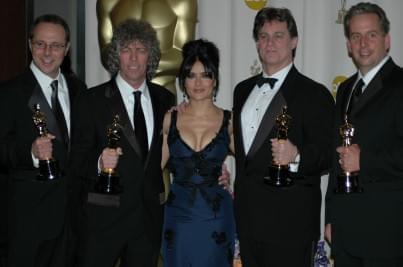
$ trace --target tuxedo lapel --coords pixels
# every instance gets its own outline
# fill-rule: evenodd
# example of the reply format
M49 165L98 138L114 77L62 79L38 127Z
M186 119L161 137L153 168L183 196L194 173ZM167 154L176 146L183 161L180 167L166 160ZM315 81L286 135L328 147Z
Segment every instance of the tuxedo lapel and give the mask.
M379 76L380 75L376 75L368 85L356 103L355 103L353 108L351 112L351 116L354 116L364 108L367 102L368 103L382 88L382 82Z
M153 112L153 116L154 124L152 137L148 155L145 162L145 166L147 166L152 153L151 152L155 149L161 149L161 147L156 147L158 143L158 141L157 143L159 137L162 133L161 128L162 130L161 124L162 126L163 115L164 115L161 111L161 106L160 104L162 100L161 100L159 95L158 94L157 90L154 90L153 84L147 83L152 104Z
M278 91L270 103L263 117L258 130L253 141L248 153L247 158L252 158L270 134L273 129L277 117L281 112L283 106L287 105L287 100L292 100L294 94L292 90L298 90L298 85L296 82L299 73L295 66L292 66L283 83ZM270 149L269 147L266 149Z
M259 128L256 134L248 153L247 157L250 158L254 156L256 152L262 145L272 130L275 123L277 117L281 112L283 106L286 105L286 101L280 89L276 94L272 100L265 113L259 126ZM267 149L270 150L269 146Z
M113 79L105 89L105 97L110 99L110 108L112 112L112 116L118 115L120 119L120 123L122 127L122 132L132 148L133 148L140 158L142 158L142 154L141 151L140 146L136 138L135 133L129 118L121 95L114 79Z
M389 59L385 64L378 72L367 86L357 102L354 105L353 111L352 109L351 114L353 116L360 112L366 105L372 99L379 93L384 86L383 85L383 80L384 78L382 76L388 75L392 70L394 66L393 60Z
M68 74L63 74L64 77L67 85L70 107L69 119L70 123L70 132L68 140L69 141L68 146L68 151L70 151L71 147L71 141L73 126L73 114L75 111L74 105L76 97L81 89L83 89L79 84L79 83L74 81L74 77ZM66 123L67 125L67 120Z
M342 99L341 106L342 114L340 114L341 116L342 121L344 121L344 116L347 114L352 96L353 87L357 78L358 74L356 74L347 81L345 87L343 94L344 95L340 98Z
M67 75L64 75L65 79L67 84L70 103L70 107L73 107L73 105L75 97L76 96L79 89L77 85L73 82L72 78Z

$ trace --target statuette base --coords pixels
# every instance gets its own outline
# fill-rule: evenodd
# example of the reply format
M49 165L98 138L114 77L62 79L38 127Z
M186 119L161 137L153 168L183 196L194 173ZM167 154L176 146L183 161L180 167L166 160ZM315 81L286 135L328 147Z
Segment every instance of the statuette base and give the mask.
M98 193L103 194L116 195L122 192L122 188L119 184L119 177L114 173L109 173L101 172L101 173L98 177L98 181L96 185L95 186L95 191Z
M363 192L363 188L359 185L358 173L348 173L346 174L342 174L337 177L337 186L335 190L333 191L337 194L344 194L361 193Z
M276 166L271 166L269 169L269 176L264 177L264 183L270 186L277 187L289 187L293 185L294 184L293 180L289 177L289 174L288 165L278 165Z
M39 172L36 177L37 180L43 182L49 181L53 181L59 179L61 176L60 167L59 169L58 163L56 160L52 159L49 159L45 160L40 160L39 163Z

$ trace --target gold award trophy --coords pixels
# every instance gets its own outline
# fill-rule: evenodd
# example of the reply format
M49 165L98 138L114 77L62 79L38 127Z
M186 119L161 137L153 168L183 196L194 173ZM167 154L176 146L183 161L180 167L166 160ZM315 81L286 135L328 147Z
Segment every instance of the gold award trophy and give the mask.
M99 193L104 194L114 195L118 194L122 192L122 188L119 182L120 178L116 170L112 168L104 168L98 176L98 180L95 186L95 190ZM119 146L120 137L122 128L119 122L119 116L115 114L112 124L108 126L107 131L108 144L108 148L115 149Z
M50 181L54 180L59 179L61 175L59 166L58 161L51 157L49 158L39 160L39 172L36 178L39 181ZM36 103L33 107L33 114L32 118L35 125L38 131L39 137L45 137L49 132L46 125L46 121L47 121L45 113L41 112L40 108L40 104Z
M337 186L334 193L344 194L357 193L361 193L363 190L359 183L358 172L348 172L344 171L338 175L337 180ZM339 133L342 139L342 146L347 147L351 145L355 130L354 126L348 122L348 118L345 114L345 122L339 129Z
M289 174L289 165L287 164L285 165L277 164L274 160L269 168L269 176L264 177L264 182L270 186L279 187L288 187L292 185L293 181ZM276 123L278 128L277 135L277 140L288 140L288 133L291 120L291 116L287 114L287 106L283 106L282 112L276 119Z

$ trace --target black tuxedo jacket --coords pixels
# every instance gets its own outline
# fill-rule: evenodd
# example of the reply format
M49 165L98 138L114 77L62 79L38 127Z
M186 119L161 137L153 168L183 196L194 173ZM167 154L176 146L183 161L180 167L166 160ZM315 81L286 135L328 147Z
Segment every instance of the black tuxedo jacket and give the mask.
M338 155L335 151L335 147L340 146L342 142L339 135L335 135L333 165L326 198L326 222L332 224L332 253L337 254L340 248L344 248L352 255L367 258L403 257L403 251L403 155L403 70L394 63L390 58L367 86L360 98L351 111L350 122L355 126L355 135L352 142L360 146L360 164L359 179L362 185L364 192L360 194L336 195L333 191L336 186L337 175L342 172L338 163ZM343 119L357 74L355 74L339 86L336 101L335 129L337 129L344 123Z
M164 187L161 168L162 138L162 123L165 112L173 105L175 100L173 94L163 87L153 83L147 83L152 102L154 119L154 131L150 148L146 159L143 158L119 90L114 79L108 82L89 90L87 94L80 100L78 124L73 139L72 151L75 163L74 167L78 176L85 180L89 181L88 191L92 191L98 174L98 161L103 149L107 146L108 142L106 134L106 129L112 122L115 115L119 115L121 124L123 128L119 144L124 154L120 156L116 170L120 177L120 181L123 191L120 195L120 202L119 207L104 206L87 203L85 207L85 229L84 234L95 235L100 232L107 233L114 233L111 242L116 242L120 239L146 232L156 248L159 250L162 227L164 192Z
M328 169L330 162L330 150L333 119L334 102L330 93L324 86L304 76L293 66L278 92L268 107L249 151L245 154L242 133L241 112L245 102L255 85L260 75L252 77L238 84L235 89L233 110L236 163L235 196L235 210L238 232L241 238L245 237L264 242L302 242L311 241L319 237L321 200L320 181L321 175ZM276 137L277 127L274 120L281 112L282 105L287 105L289 114L292 118L288 138L298 148L301 158L295 187L283 189L273 188L264 184L263 179L268 173L268 168L271 164L272 158L270 139Z
M36 79L31 70L27 69L24 73L2 85L0 101L0 161L1 167L9 172L10 182L10 198L9 202L10 222L9 236L11 242L21 245L18 257L24 258L22 253L24 246L31 247L43 240L54 238L61 233L66 211L66 187L71 186L67 178L69 154L62 142L60 131L57 125L56 120ZM38 136L38 132L32 120L33 108L34 103L39 103L42 111L47 115L47 128L56 138L53 142L53 157L58 160L61 168L65 175L62 179L52 182L40 182L34 181L39 169L34 168L31 153L31 145ZM73 76L64 74L68 86L70 101L71 114L73 114L75 100L79 92L85 89L85 84Z

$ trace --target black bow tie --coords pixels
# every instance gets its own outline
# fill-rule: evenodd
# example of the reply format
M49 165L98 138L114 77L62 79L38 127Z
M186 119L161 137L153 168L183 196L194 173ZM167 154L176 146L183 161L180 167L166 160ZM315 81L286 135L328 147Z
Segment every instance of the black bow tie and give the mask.
M272 90L274 86L278 79L274 78L270 78L260 77L256 82L256 83L260 88L263 84L268 83L270 86Z

